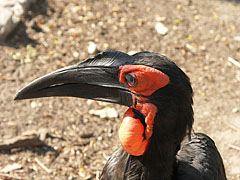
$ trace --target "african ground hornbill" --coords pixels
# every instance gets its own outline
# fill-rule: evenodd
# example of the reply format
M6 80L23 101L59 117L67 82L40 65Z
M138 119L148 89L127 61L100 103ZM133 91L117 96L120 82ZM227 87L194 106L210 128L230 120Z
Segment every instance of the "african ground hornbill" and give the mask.
M164 56L148 52L143 52L137 53L131 56L121 52L111 50L107 50L76 65L70 66L56 71L39 78L29 84L17 93L15 100L54 96L70 96L110 102L128 106L129 108L123 118L119 131L119 137L122 146L110 157L102 172L101 179L120 180L168 180L172 179L191 180L225 180L226 177L222 160L220 155L213 141L206 135L199 133L191 133L193 121L192 96L192 89L189 79L181 69L173 62Z

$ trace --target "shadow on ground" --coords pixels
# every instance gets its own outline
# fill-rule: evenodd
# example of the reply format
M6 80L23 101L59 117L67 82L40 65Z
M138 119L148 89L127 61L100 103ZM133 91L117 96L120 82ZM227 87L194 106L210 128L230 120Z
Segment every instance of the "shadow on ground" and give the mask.
M52 147L48 145L45 144L45 145L37 147L26 147L16 148L8 150L2 150L1 149L0 154L6 154L10 155L18 153L23 152L29 151L38 155L43 155L43 156L47 154L48 153L52 153L52 155L57 157L59 154L59 152Z

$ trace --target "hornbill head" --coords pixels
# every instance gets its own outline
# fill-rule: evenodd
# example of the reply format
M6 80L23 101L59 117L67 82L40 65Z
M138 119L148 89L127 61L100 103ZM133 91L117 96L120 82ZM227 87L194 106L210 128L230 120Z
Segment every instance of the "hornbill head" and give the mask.
M144 155L154 141L161 141L165 143L171 139L177 147L188 131L190 132L193 122L192 99L192 89L188 78L180 68L173 62L164 56L148 52L143 52L137 53L131 56L121 52L111 50L107 50L78 64L60 69L35 80L19 91L16 95L15 100L55 96L68 96L91 99L121 104L129 107L123 118L119 131L119 137L124 150L130 154L136 156Z

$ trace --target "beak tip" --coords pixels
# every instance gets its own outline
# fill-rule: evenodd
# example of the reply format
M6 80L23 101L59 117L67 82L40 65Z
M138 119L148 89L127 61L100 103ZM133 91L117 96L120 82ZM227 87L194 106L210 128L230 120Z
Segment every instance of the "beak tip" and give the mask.
M20 94L18 93L16 94L15 95L13 99L16 100L21 100L22 99Z
M26 92L22 90L21 90L17 92L14 97L13 100L21 100L26 99Z

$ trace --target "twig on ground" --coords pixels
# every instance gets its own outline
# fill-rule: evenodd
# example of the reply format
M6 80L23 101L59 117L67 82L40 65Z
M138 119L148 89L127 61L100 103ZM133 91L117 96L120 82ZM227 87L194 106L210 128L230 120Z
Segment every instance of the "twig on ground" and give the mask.
M233 149L240 151L240 147L235 145L229 144L228 146Z
M240 63L234 59L230 57L228 57L228 61L235 65L236 66L240 68Z
M3 173L0 173L0 178L1 176L7 178L17 179L24 180L24 178L20 177L21 176L7 174Z
M98 171L96 171L96 180L99 180L100 178L100 172Z
M227 126L236 131L240 133L240 129L239 129L233 125L227 122L224 122Z
M49 169L42 163L36 158L35 159L35 160L39 166L49 174L53 173L51 172L53 171Z

